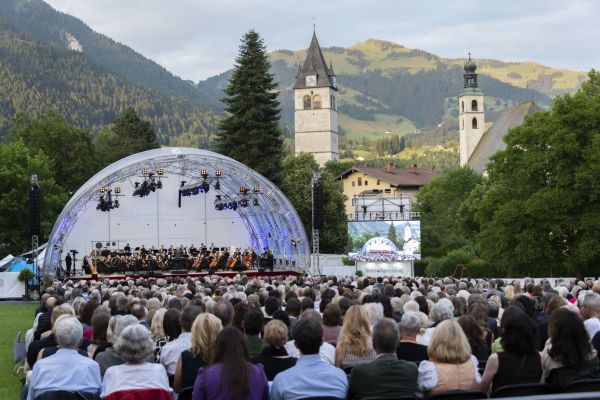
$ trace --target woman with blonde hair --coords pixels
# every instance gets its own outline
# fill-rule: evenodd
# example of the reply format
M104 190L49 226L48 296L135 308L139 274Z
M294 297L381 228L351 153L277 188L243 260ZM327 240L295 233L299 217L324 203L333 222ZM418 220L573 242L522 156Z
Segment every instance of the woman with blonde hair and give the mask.
M277 374L292 367L296 364L296 358L289 355L285 348L288 338L288 329L285 323L280 320L273 319L266 324L264 335L264 346L259 355L251 359L251 362L255 364L262 364L268 381L273 381Z
M476 357L471 355L471 349L468 340L461 327L455 320L445 320L439 324L434 331L427 351L429 360L422 361L419 367L419 372L417 384L418 391L427 395L456 390L477 390L481 379L478 369L478 362Z
M356 364L370 362L376 358L376 353L373 347L372 342L369 315L366 309L360 305L353 305L347 310L344 320L344 324L336 347L335 360L335 366L342 368L352 367Z
M213 314L204 313L197 316L192 326L191 333L191 344L190 349L182 352L178 361L174 377L173 386L174 390L178 393L184 388L193 386L199 369L209 365L213 355L212 353L217 336L223 328L221 320Z

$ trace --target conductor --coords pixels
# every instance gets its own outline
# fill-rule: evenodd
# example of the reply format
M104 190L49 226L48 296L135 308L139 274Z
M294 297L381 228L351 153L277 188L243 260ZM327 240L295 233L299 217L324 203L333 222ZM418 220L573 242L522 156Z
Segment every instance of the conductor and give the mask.
M66 272L66 276L69 277L70 277L71 271L72 262L72 258L70 253L67 253L66 258L65 256Z

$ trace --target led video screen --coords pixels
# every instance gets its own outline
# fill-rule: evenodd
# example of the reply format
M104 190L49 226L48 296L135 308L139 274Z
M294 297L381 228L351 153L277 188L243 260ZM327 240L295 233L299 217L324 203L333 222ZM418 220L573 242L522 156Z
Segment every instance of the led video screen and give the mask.
M417 260L421 258L420 234L420 221L351 221L347 223L350 241L348 245L348 253L349 259L354 261L377 262L388 262Z

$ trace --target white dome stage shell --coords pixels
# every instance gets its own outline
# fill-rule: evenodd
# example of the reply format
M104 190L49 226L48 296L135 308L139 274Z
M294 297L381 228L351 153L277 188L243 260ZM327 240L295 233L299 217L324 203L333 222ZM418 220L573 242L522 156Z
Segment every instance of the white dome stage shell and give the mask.
M260 254L265 249L271 250L276 260L283 260L283 268L297 271L309 267L309 245L301 220L286 196L270 181L252 169L230 158L210 151L188 148L165 147L131 155L108 166L89 179L71 198L56 221L49 238L44 260L44 274L54 274L69 250L78 250L77 260L80 260L93 249L96 243L111 244L110 249L121 248L128 244L133 248L143 245L148 249L152 246L184 246L205 244L209 246L246 248L251 246ZM143 182L142 170L153 171L164 170L161 180L163 187L144 197L133 196L135 182ZM119 207L106 212L95 209L103 192L112 189L114 195L116 186L120 187ZM182 196L179 208L179 191L184 180L184 188L203 183L202 169L209 175L210 191L191 196ZM240 192L241 187L248 188L247 207L219 210L214 207L219 194L223 202L238 201L244 198ZM217 179L216 170L221 170L221 176ZM221 190L214 188L218 180Z
M362 254L370 252L379 251L384 251L397 252L397 248L395 244L390 240L384 237L374 237L376 238L369 239L363 246L361 250Z

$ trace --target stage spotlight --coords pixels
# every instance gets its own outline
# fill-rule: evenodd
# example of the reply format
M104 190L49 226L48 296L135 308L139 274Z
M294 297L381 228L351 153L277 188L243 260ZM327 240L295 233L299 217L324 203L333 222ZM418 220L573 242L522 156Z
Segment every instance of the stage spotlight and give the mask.
M218 179L214 186L216 190L220 190L220 183Z
M100 187L99 191L100 193L104 193L106 192L106 188L104 187Z
M143 168L142 171L142 175L146 176L147 174L148 176L148 170L147 168Z
M258 206L259 204L259 202L257 198L254 198L253 201L253 206Z
M159 168L157 171L157 174L160 176L164 175L164 170L163 168Z
M248 192L248 188L247 188L243 186L241 186L239 190L241 192L239 193L246 194Z
M208 176L208 174L206 170L204 169L203 168L200 172L200 174L203 178L207 178Z
M115 191L116 194L120 194L121 193L121 189L120 186L116 186L114 191Z
M215 172L215 176L220 177L222 175L222 171L220 169L216 169Z
M254 190L255 194L256 193L260 192L260 188L257 186L255 186L253 190Z

